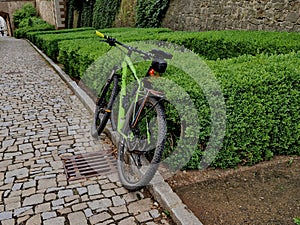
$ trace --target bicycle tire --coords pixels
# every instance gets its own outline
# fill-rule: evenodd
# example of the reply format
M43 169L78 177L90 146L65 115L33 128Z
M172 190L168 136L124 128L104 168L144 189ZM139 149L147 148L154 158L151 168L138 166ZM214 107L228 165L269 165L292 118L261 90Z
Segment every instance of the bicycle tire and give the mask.
M160 103L154 98L151 97L147 99L144 110L146 109L146 106L151 106L156 115L152 118L156 117L155 125L157 136L155 142L155 148L152 152L148 151L147 152L151 158L149 163L144 170L145 170L141 177L138 177L137 180L133 181L131 175L126 173L125 168L129 167L132 171L140 170L137 165L132 164L134 155L139 155L129 151L129 144L127 139L122 136L119 144L118 151L118 155L117 166L118 170L119 178L123 186L127 189L132 191L140 189L145 186L151 181L157 170L162 157L163 152L166 139L166 133L167 129L164 109L161 103ZM128 118L132 118L133 114L133 107L130 108L127 114L124 129L126 135L136 135L137 131L133 131L129 126L130 120L129 122ZM134 172L136 177L140 171ZM129 156L131 159L127 160ZM145 159L145 154L143 158ZM145 165L145 160L143 162ZM140 123L140 121L137 122Z
M91 132L93 137L96 138L102 133L110 117L113 104L117 96L119 91L118 82L118 75L114 75L110 81L105 85L99 98L96 103L96 107L94 115L92 127L92 131ZM108 96L110 88L112 88L108 102L107 101Z

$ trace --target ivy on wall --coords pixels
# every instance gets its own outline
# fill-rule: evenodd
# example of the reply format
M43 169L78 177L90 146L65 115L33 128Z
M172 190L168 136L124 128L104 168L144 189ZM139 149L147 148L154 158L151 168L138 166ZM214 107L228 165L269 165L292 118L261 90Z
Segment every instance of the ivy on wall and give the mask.
M82 27L87 27L92 26L93 12L95 1L95 0L82 1L78 0L69 0L67 3L67 14L68 12L67 21L67 28Z
M81 15L79 22L79 26L82 27L91 27L93 22L93 15L95 0L91 0L83 2L82 10Z
M86 1L78 0L68 0L67 5L67 10L68 14L67 19L67 28L82 27L90 27L92 26L97 29L113 27L115 25L120 26L125 25L140 27L160 27L165 14L168 8L169 4L169 0L84 0ZM119 11L121 4L122 1L122 7L120 13Z
M96 0L94 8L93 20L93 24L92 24L96 29L103 28L107 28L112 27L114 21L119 8L121 3L121 0Z
M136 13L136 26L139 27L160 27L162 22L162 20L168 8L169 4L169 0L137 0Z

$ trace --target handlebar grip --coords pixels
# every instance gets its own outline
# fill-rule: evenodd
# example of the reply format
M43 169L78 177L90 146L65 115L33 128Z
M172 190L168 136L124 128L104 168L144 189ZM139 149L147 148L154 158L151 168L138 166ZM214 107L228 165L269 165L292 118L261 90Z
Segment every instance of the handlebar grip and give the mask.
M107 36L102 33L98 31L96 31L96 35L97 35L102 38L107 38L105 37Z

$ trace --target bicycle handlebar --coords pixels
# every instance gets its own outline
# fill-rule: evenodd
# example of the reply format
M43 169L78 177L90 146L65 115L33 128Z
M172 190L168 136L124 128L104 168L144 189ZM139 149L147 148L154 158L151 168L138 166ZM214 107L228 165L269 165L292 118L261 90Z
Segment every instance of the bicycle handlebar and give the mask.
M105 40L107 36L102 33L98 31L96 31L96 35L97 35L102 38L105 38Z
M129 46L122 43L118 41L114 38L108 36L98 31L96 31L96 35L107 40L104 41L106 42L111 46L116 46L116 44L117 44L125 48L131 53L131 52L135 52L141 54L145 59L158 58L168 59L172 59L173 56L170 54L161 50L154 49L149 52L145 52L141 50L139 50L135 47Z

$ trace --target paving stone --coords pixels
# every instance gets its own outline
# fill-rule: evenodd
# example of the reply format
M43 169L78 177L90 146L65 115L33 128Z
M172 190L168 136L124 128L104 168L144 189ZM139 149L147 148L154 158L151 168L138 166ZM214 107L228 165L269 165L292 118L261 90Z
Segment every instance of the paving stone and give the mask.
M87 203L92 210L101 209L105 209L111 206L112 206L112 204L111 200L107 199L100 199L102 200L97 200L90 202Z
M126 206L124 205L116 207L111 207L109 208L113 214L115 214L124 213L128 211Z
M67 179L66 175L64 174L60 174L58 176L57 174L57 179L58 183L60 181L66 181Z
M155 223L151 221L152 222L147 222L146 225L156 225L156 223Z
M42 203L44 204L37 205L35 208L35 213L38 214L36 213L46 212L51 210L50 205L50 203Z
M56 199L56 194L54 193L48 193L50 194L46 194L45 197L45 201L50 201Z
M26 225L40 225L42 224L41 217L39 214L37 215L35 215L31 217L27 220Z
M68 203L65 203L65 206L68 207L73 205L79 203L79 199L77 199L73 201Z
M14 216L18 216L26 212L27 211L31 210L32 208L32 206L28 206L26 207L18 208L14 210Z
M59 209L57 210L58 214L62 215L71 213L72 212L71 208L61 208L63 209Z
M89 208L88 208L84 210L85 215L87 218L93 215L92 210Z
M35 192L36 194L36 189L37 188L33 187L22 191L22 197L26 197L34 194Z
M28 177L29 170L26 168L19 168L21 169L12 170L14 171L9 171L6 173L6 177L12 177L14 176L18 178L18 179L22 179L23 178Z
M0 171L4 171L2 170L4 169L8 166L12 164L12 160L2 160L4 161L0 161L0 168L1 170Z
M5 220L11 219L13 214L12 215L12 211L7 211L3 212L0 212L0 221Z
M33 153L26 153L28 154L24 154L16 156L15 159L17 161L22 161L30 159L35 156L34 155Z
M37 176L33 179L37 180L46 179L55 178L56 176L56 174L47 174L49 175Z
M26 220L28 220L30 217L30 215L23 215L17 218L17 224L24 224Z
M118 187L113 183L106 183L108 184L101 185L101 189L103 190L110 189L114 189Z
M70 225L86 225L88 224L86 218L85 219L85 214L81 211L79 212L75 212L68 215L68 218Z
M117 224L120 225L132 225L136 224L135 219L134 217L129 217L127 218L122 220Z
M15 139L11 139L9 140L4 140L2 143L2 148L4 149L8 147L13 145L15 141Z
M142 212L150 211L152 207L153 204L150 198L146 198L135 202L130 203L128 206L129 213L134 213L135 215Z
M46 163L45 159L37 159L36 162L38 164L45 164ZM37 146L36 145L36 147L37 147Z
M116 196L112 198L113 204L114 206L118 206L125 205L125 200L119 196Z
M23 184L23 189L30 188L31 187L35 187L36 185L36 181L34 180L30 180L32 181L28 181Z
M98 184L94 184L96 185L91 185L87 187L88 191L88 194L91 195L96 195L101 193L101 192L100 188Z
M104 198L104 195L100 194L99 195L95 195L89 196L90 201L91 200L95 200Z
M25 144L19 145L19 150L22 151L30 149L33 149L32 143L29 143Z
M112 190L105 190L107 191L103 191L102 194L107 198L109 198L116 195L116 193Z
M51 187L56 187L57 183L56 185L56 178L53 178L49 179L42 179L38 180L38 189L47 189Z
M124 218L129 216L129 213L121 213L123 214L114 215L113 218L115 221L118 221Z
M149 214L148 212L144 212L136 216L136 219L139 220L137 221L141 223L146 222L152 220L152 218Z
M13 183L15 179L14 177L8 177L10 178L6 178L4 181L5 184Z
M58 197L61 198L71 196L73 195L73 191L71 190L60 190L58 193Z
M123 188L125 187L121 187L114 190L115 191L117 195L123 195L127 193L128 193L127 189Z
M112 217L106 212L102 212L102 213L95 215L91 216L89 219L90 223L94 224L105 221L106 220Z
M156 218L160 217L160 214L158 210L156 209L154 209L150 211L149 212L152 218L156 219Z
M56 212L52 211L53 212L45 212L41 214L41 215L43 219L44 220L48 220L46 219L52 218L57 216Z
M21 183L15 183L12 188L12 191L15 191L20 190L23 184Z
M85 203L79 203L81 204L76 204L72 206L72 210L75 211L83 210L83 209L87 208L87 204Z
M115 224L114 220L110 220L112 219L108 220L107 220L103 222L95 224L98 225L115 225Z
M12 210L20 207L21 205L21 199L18 195L18 197L13 197L7 198L3 201L5 202L5 207L6 211Z
M31 205L35 205L43 202L44 195L42 194L35 194L33 195L29 196L31 197L26 197L23 203L23 206Z
M58 218L53 218L46 220L43 221L43 225L64 225L65 223L65 218L63 217L56 217Z
M47 193L55 192L60 191L65 189L65 187L55 187L51 188L48 188L46 192Z
M114 183L118 181L119 181L118 173L113 173L111 174L110 174L107 176L109 180L113 183Z
M65 197L65 202L70 202L80 198L80 196L78 195L73 195L71 196Z
M1 221L1 225L15 225L15 220L13 219L7 219L9 220L5 220Z
M127 203L133 202L139 200L136 195L135 192L130 192L126 194L123 196L123 198L126 202Z
M52 201L52 206L55 207L61 205L63 205L65 203L64 199L59 199Z

